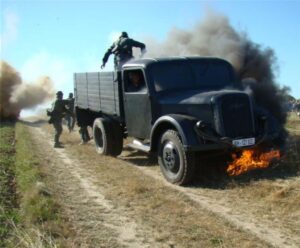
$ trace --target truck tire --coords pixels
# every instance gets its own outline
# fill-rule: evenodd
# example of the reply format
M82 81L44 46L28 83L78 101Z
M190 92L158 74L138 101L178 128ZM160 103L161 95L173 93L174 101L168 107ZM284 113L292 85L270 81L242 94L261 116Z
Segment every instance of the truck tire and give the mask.
M123 134L121 126L115 121L111 120L107 118L98 118L94 120L93 131L93 135L96 147L96 149L99 154L106 155L117 156L122 152L123 144Z
M93 136L96 148L96 150L99 154L106 155L111 155L113 150L113 144L112 129L111 127L112 125L110 120L106 118L98 118L94 120L93 129Z
M119 156L117 155L121 154L123 147L123 133L122 128L119 124L118 122L114 121L112 123L113 132L112 136L113 141L111 153L112 156Z
M161 137L159 144L158 151L158 161L162 172L165 178L170 182L174 184L183 185L188 184L192 179L194 174L195 166L195 153L189 152L184 151L184 148L178 132L173 130L167 130Z

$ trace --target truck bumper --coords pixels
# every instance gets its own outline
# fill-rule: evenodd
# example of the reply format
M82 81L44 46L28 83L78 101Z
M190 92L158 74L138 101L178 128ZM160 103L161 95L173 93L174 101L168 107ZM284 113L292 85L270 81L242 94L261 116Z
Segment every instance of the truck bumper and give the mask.
M202 142L199 142L199 146L192 145L194 146L185 145L184 147L186 151L199 151L222 150L230 150L243 149L252 148L262 144L262 143L271 141L279 135L277 133L269 134L267 124L265 121L264 129L262 135L254 137L240 137L236 139L214 135L206 130L207 127L200 121L195 124L194 129L198 137ZM240 143L236 140L245 141L244 144L238 145L235 144ZM250 144L247 143L250 139L252 143ZM252 142L253 140L254 138L254 142Z

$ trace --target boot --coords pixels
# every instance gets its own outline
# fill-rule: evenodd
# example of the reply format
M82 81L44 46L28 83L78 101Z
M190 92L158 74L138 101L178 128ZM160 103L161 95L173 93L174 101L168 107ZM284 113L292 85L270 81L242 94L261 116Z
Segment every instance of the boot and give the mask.
M60 142L56 142L54 145L54 148L64 148L64 147Z

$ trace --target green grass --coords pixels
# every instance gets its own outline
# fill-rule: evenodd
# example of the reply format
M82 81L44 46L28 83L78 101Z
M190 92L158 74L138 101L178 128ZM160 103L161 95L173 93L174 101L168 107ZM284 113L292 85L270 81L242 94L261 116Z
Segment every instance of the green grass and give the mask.
M31 138L26 126L20 123L15 124L3 123L0 127L0 198L0 247L31 247L65 247L63 239L66 232L67 234L67 224L60 218L59 211L59 206L55 201L46 186L42 168L43 164L41 158L36 157Z
M23 125L17 125L16 133L17 137L16 150L16 167L17 185L18 191L21 195L20 200L21 213L22 219L28 223L32 223L37 224L53 220L57 218L56 214L57 210L57 207L53 200L47 192L47 189L43 182L40 166L40 162L34 154L34 150L32 150L32 146L30 136Z
M15 172L15 155L14 142L15 128L14 124L8 123L1 123L0 126L0 247L5 247L5 241L11 236L13 228L11 223L18 223L18 213L17 208L18 204L16 195Z

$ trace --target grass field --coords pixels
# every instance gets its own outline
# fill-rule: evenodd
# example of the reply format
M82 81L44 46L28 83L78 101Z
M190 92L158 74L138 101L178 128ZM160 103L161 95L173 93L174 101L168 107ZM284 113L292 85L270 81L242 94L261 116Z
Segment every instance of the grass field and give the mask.
M2 123L0 126L0 247L5 247L5 240L11 237L13 227L12 223L18 223L18 213L17 209L18 203L16 195L15 172L15 150L13 142L14 142L15 130L15 125L10 123Z
M23 124L2 123L0 127L0 210L0 247L36 247L57 247L62 245L64 237L61 234L66 227L59 215L59 206L53 199L50 192L44 182L43 173L42 160L37 158L33 149L30 137Z

